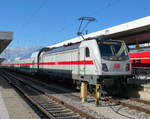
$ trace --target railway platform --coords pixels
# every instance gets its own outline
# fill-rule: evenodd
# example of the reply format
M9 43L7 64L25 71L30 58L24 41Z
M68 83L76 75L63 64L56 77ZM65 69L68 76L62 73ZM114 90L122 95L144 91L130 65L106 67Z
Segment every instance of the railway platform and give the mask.
M38 115L34 112L26 102L26 101L22 99L18 93L6 82L6 80L2 79L4 78L0 76L0 119L40 119Z
M139 90L140 98L143 99L150 101L150 83L148 84L144 84L142 85L143 89L144 90L140 91Z
M10 119L9 115L4 102L1 92L0 93L0 119ZM0 89L1 91L1 86Z

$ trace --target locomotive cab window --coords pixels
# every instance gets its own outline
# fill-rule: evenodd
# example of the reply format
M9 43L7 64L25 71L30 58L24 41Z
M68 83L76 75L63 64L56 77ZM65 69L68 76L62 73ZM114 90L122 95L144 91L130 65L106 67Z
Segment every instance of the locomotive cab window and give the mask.
M90 57L90 52L88 47L86 47L85 50L85 55L86 57Z

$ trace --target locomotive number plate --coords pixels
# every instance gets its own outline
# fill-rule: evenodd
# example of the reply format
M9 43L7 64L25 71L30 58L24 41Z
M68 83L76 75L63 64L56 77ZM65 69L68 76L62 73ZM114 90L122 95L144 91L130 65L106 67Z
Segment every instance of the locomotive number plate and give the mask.
M120 64L114 64L114 69L120 69Z

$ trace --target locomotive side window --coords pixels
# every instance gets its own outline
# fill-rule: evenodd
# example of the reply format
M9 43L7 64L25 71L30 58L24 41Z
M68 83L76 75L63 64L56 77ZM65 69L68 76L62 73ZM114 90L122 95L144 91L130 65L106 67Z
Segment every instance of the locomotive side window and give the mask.
M90 52L88 47L86 47L85 50L85 55L86 57L90 57Z

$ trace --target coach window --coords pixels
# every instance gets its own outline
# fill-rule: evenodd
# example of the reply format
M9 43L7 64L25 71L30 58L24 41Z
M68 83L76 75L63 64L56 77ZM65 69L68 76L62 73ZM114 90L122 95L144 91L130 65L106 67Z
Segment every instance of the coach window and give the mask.
M86 57L90 57L90 52L88 47L86 47L85 52Z

